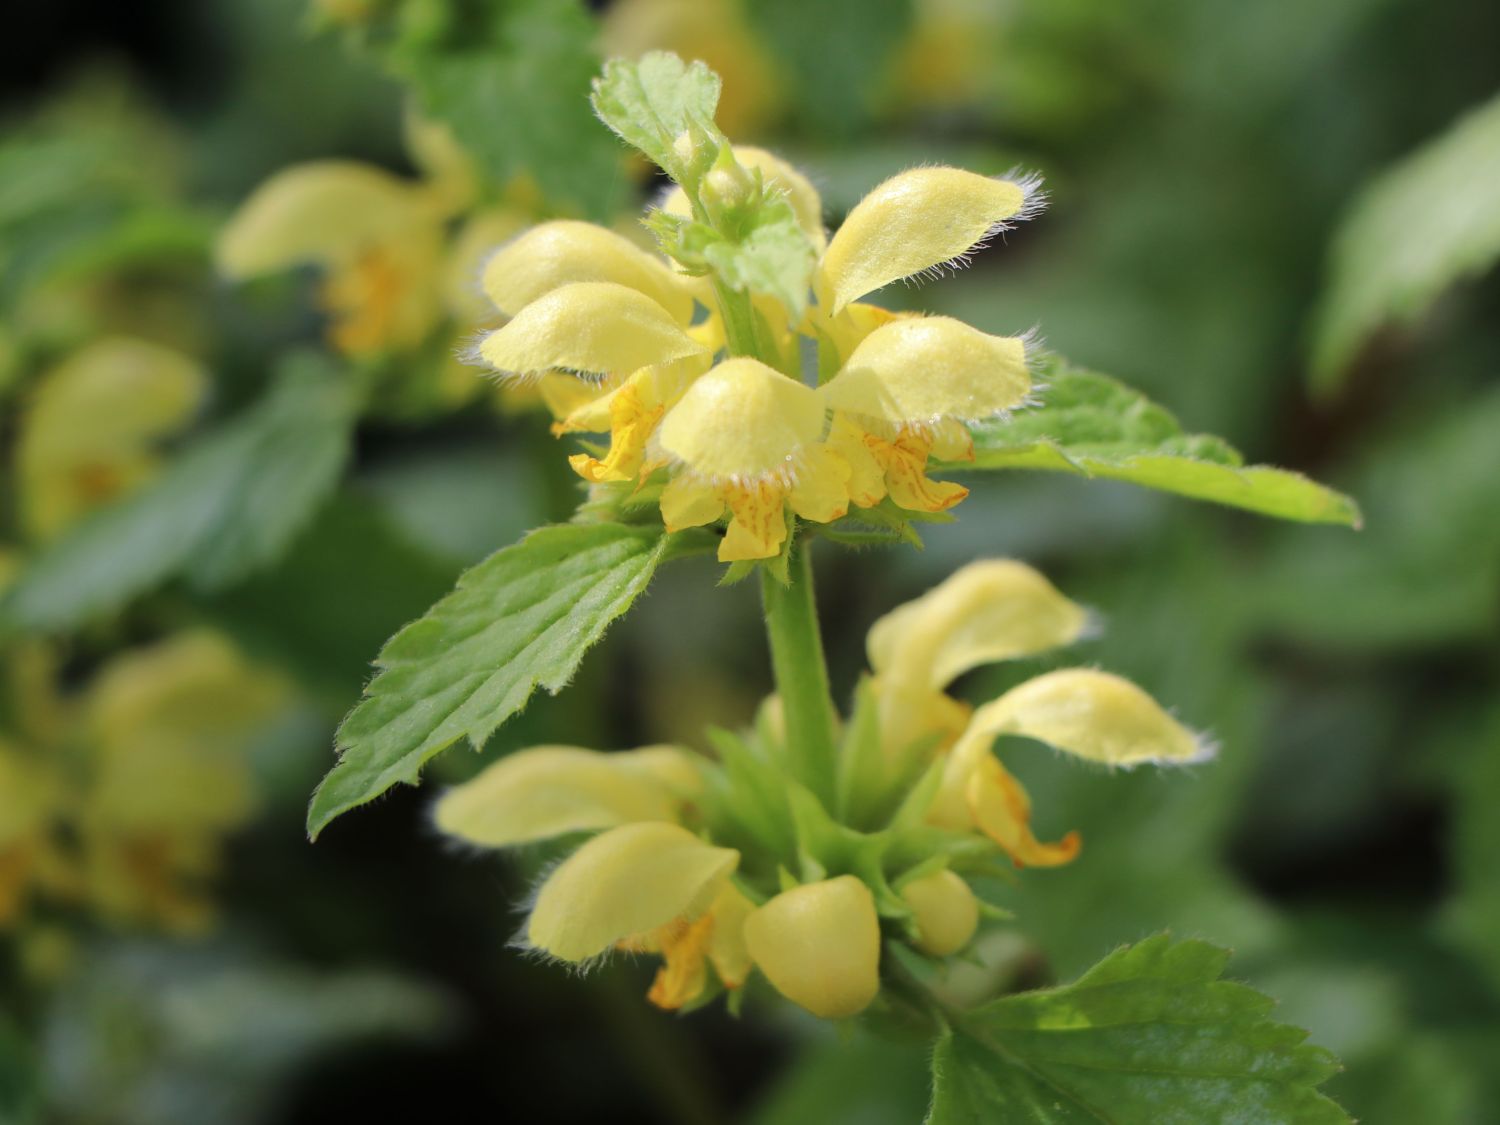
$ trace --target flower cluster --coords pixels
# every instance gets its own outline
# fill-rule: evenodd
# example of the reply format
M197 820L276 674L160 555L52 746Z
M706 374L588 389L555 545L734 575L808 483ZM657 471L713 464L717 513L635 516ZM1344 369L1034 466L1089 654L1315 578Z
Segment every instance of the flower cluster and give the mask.
M525 930L524 944L565 962L585 963L613 951L657 954L664 962L649 995L662 1008L685 1008L738 989L758 970L778 992L822 1018L846 1018L867 1008L881 992L883 941L897 939L928 958L949 957L970 945L984 910L968 881L1006 857L1017 866L1050 866L1069 862L1081 847L1077 832L1049 844L1033 836L1027 792L991 751L1000 735L1038 740L1075 757L1116 767L1201 761L1209 749L1137 687L1105 672L1075 667L1037 676L973 711L944 691L956 676L981 664L1035 654L1076 640L1087 628L1088 615L1023 563L999 559L970 565L924 596L889 613L868 634L871 674L843 731L835 800L823 803L790 775L776 707L766 707L755 732L719 742L717 760L671 745L606 754L568 747L540 747L512 755L445 795L435 809L438 826L452 836L489 849L592 833L538 889Z
M245 280L310 265L321 271L320 302L328 318L328 340L344 356L367 362L393 355L409 356L436 337L441 339L438 378L425 380L426 390L448 406L472 396L476 390L471 371L453 359L458 341L493 319L493 310L473 292L473 279L488 252L532 221L536 193L524 181L509 185L500 200L485 204L471 161L445 128L415 116L408 117L407 143L422 176L411 180L355 161L325 160L284 168L257 188L222 230L217 249L218 270L229 279ZM407 389L407 397L422 403L420 387Z
M865 195L830 239L824 232L820 196L801 173L765 150L736 146L704 179L699 201L675 188L656 213L685 221L698 210L732 212L747 199L778 198L789 202L815 264L811 302L800 308L758 291L745 301L757 354L738 354L730 327L729 294L711 270L693 274L605 228L574 221L554 221L529 230L494 254L483 271L483 289L508 323L481 338L477 358L511 380L550 380L560 411L557 432L610 432L608 451L573 456L572 465L588 482L644 482L664 469L659 509L668 530L728 522L718 555L723 562L776 557L789 540L787 511L818 524L887 502L906 512L940 512L959 502L968 490L927 476L929 458L956 462L973 456L967 424L1023 405L1032 389L1025 338L992 336L950 317L896 314L860 300L891 282L937 272L964 259L996 232L1035 213L1041 198L1034 180L993 179L950 167L917 168L895 176Z

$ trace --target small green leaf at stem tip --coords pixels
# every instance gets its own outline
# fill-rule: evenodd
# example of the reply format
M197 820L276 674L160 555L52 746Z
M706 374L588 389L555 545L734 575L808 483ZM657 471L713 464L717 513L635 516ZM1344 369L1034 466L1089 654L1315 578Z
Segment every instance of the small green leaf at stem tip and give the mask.
M592 104L600 119L631 146L637 148L681 184L706 170L717 153L718 143L700 143L701 153L680 152L677 138L691 131L701 134L704 142L723 140L713 123L721 86L718 75L701 61L688 64L674 54L658 51L645 54L638 60L610 59L593 85Z
M1267 466L1245 466L1239 452L1217 437L1185 433L1174 416L1136 391L1107 376L1077 367L1053 353L1044 353L1038 364L1037 381L1043 388L1040 405L970 427L974 443L974 460L943 465L945 472L997 469L1029 469L1065 472L1088 477L1118 480L1283 519L1360 527L1361 517L1357 502L1296 472Z
M925 1125L954 1125L1001 1121L1011 1125L1199 1125L1210 1122L1236 1121L1314 1125L1349 1125L1349 1115L1316 1089L1340 1069L1330 1052L1306 1043L1306 1033L1268 1018L1275 1002L1245 985L1220 979L1229 952L1201 941L1174 942L1164 933L1111 953L1071 985L1001 998L967 1013L953 1013L932 1054L933 1102Z
M570 680L586 652L643 591L668 550L669 540L658 528L594 523L546 526L461 574L455 590L389 640L376 660L379 671L336 734L340 759L313 794L307 826L313 839L335 817L374 798L399 783L416 784L425 762L463 737L479 748L500 724L521 710L538 686L555 694Z
M116 610L173 577L184 576L199 590L222 589L277 559L337 485L347 459L361 399L347 373L314 353L297 353L282 366L268 395L240 416L188 447L153 481L119 503L96 512L37 553L0 603L0 629L57 631L75 627Z

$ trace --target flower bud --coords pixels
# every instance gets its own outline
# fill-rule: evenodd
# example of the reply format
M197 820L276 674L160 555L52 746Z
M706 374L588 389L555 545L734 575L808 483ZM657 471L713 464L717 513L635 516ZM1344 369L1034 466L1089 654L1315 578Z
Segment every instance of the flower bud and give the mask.
M752 959L781 994L819 1017L831 1019L849 1018L866 1008L879 991L880 931L873 896L862 881L847 874L831 880L804 885L778 895L748 917L743 933Z
M959 951L969 943L977 929L979 918L978 902L967 883L951 870L944 869L906 884L900 891L901 897L913 909L917 931L916 944L922 951L936 957L944 957Z

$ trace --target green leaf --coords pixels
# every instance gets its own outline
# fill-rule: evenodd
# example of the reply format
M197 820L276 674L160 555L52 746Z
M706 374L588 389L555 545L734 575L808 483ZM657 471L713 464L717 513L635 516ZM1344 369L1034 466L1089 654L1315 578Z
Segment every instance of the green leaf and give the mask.
M152 482L120 503L95 513L35 555L0 605L0 624L46 632L65 629L109 613L174 576L185 575L197 589L213 589L228 585L276 559L336 485L348 456L359 399L345 375L314 354L301 354L287 361L266 398L239 418L185 450Z
M772 296L783 303L794 316L799 316L806 305L816 255L812 244L800 225L788 200L780 196L769 198L754 209L747 228L735 238L727 238L709 243L703 250L704 260L724 282L736 290Z
M600 119L625 141L642 152L681 184L697 168L689 169L674 146L676 139L692 125L706 134L706 138L721 139L713 123L720 92L720 78L701 61L686 64L677 55L660 51L647 53L638 60L613 59L605 64L602 75L593 82L592 104ZM701 157L711 164L718 146L704 146Z
M8 1015L0 1015L0 1123L7 1125L20 1125L40 1119L42 1082L35 1049Z
M1318 390L1331 393L1367 338L1385 323L1411 324L1448 285L1488 270L1500 257L1500 196L1494 189L1500 181L1500 99L1499 95L1462 118L1446 132L1376 179L1357 201L1341 225L1332 245L1329 282L1316 318L1312 349L1312 378Z
M520 174L530 174L551 206L571 205L600 220L610 217L626 184L621 172L618 147L597 128L586 99L597 65L594 24L577 0L508 0L504 3L422 6L432 18L431 27L412 19L386 57L392 70L411 84L424 113L447 124L496 186L503 186Z
M1044 387L1040 406L970 427L974 439L975 461L944 466L949 473L975 469L1032 469L1067 472L1089 477L1118 480L1291 520L1361 526L1358 505L1350 498L1326 488L1295 472L1264 466L1245 466L1239 453L1216 436L1187 434L1169 412L1113 378L1073 366L1059 356L1047 353L1041 361L1037 379Z
M608 524L573 524L543 528L461 574L456 589L388 641L376 661L379 671L337 733L340 760L314 793L307 824L313 838L335 817L379 795L398 783L416 784L423 764L462 737L478 748L500 724L520 710L539 685L555 695L570 680L584 653L646 588L670 541L657 529Z
M927 1125L953 1125L1002 1121L1010 1125L1106 1122L1115 1125L1188 1125L1232 1121L1293 1125L1333 1125L1350 1121L1346 1113L1315 1089L1340 1069L1332 1054L1305 1042L1305 1032L1269 1020L1273 1001L1245 985L1219 980L1229 953L1199 940L1174 943L1163 934L1113 952L1071 985L999 999L959 1018L939 1038L932 1060L934 1098Z

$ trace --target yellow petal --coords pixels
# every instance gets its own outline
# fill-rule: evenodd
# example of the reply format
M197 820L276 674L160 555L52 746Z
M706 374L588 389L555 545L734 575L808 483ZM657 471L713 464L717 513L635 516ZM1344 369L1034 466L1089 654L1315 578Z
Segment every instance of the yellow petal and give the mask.
M687 387L707 369L707 357L694 356L671 363L642 369L633 374L620 386L568 419L562 428L566 430L576 425L586 425L606 409L612 441L607 457L600 459L584 453L570 457L570 463L578 474L591 482L632 480L642 471L647 445L665 411L681 398Z
M932 956L946 957L966 947L978 928L979 916L978 902L968 884L952 870L945 869L905 884L900 889L900 896L914 912L918 947Z
M800 452L821 437L825 411L816 391L749 357L734 357L719 364L695 382L661 422L660 443L664 451L700 477L717 481L742 481L794 474Z
M17 456L21 506L28 531L38 539L50 539L90 509L110 502L149 477L158 465L154 444L188 421L201 401L208 382L199 364L175 350L128 337L107 337L91 343L43 376L35 388L20 428Z
M576 282L551 291L524 307L507 325L483 338L479 351L484 360L499 371L532 376L556 368L589 373L634 372L638 369L704 353L705 347L690 337L660 304L636 290L609 282Z
M332 264L320 290L321 305L331 315L330 339L341 352L356 356L368 355L394 348L410 348L419 345L441 315L441 265L435 231L424 231L407 239L370 244L346 261Z
M721 562L749 561L778 555L787 533L784 505L788 490L782 482L773 479L757 481L747 485L728 484L719 486L719 492L733 515L716 555Z
M738 863L738 851L711 846L681 827L663 822L642 822L616 827L586 842L551 874L540 890L528 923L529 944L567 962L580 962L599 955L621 941L649 933L677 919L695 919L709 907Z
M690 289L677 279L665 263L616 232L594 224L569 220L559 220L535 226L495 252L484 267L483 290L502 313L512 317L543 295L566 284L581 282L608 282L632 288L656 301L684 326L692 319L694 304Z
M647 773L629 766L630 752L605 754L571 747L549 746L520 751L495 763L468 782L451 789L436 805L436 826L447 834L487 847L503 847L536 841L571 832L591 831L639 821L675 821L678 804L670 790Z
M991 336L950 317L901 318L871 332L854 350L842 371L821 389L830 407L896 424L935 423L948 418L969 421L990 417L1020 405L1031 391L1031 379L1025 361L1025 346L1022 338Z
M528 220L521 212L498 208L484 211L469 218L460 229L447 252L443 280L444 295L449 311L465 325L471 328L487 321L498 323L496 313L480 282L484 268L498 247L517 234Z
M846 515L850 496L850 468L847 461L825 443L817 443L807 449L800 463L795 482L787 497L787 502L798 515L811 521L827 523Z
M707 964L711 963L722 984L730 990L740 987L753 967L743 937L744 922L755 907L731 882L725 881L709 910L693 921L678 920L659 930L642 945L641 951L658 951L666 961L648 993L648 1000L665 1010L675 1010L698 999L707 985Z
M757 907L730 882L726 882L710 911L715 920L707 953L723 985L732 990L742 986L754 966L745 937L745 923Z
M913 169L899 174L876 187L856 205L832 239L821 263L823 282L833 315L854 300L891 282L938 268L963 257L1008 220L1022 217L1033 195L1029 185L985 177L951 167Z
M714 522L722 516L725 506L718 487L697 481L690 477L680 476L671 478L663 490L660 505L664 525L667 531L673 532Z
M862 881L849 874L830 880L804 885L778 895L750 915L743 927L747 946L755 963L781 994L821 1018L840 1019L859 1014L879 992L880 929L872 894Z
M1144 763L1164 765L1202 761L1212 755L1213 747L1179 723L1139 687L1119 676L1091 669L1064 669L1031 679L977 710L966 739L988 746L998 734L1010 734L1035 739L1067 753L1096 762L1129 768Z
M842 457L851 472L847 485L851 501L861 507L870 507L880 502L886 494L885 471L866 442L866 432L847 415L841 412L834 412L827 444Z
M1069 754L1113 766L1129 767L1143 763L1180 764L1204 760L1213 749L1176 721L1139 688L1118 676L1089 669L1066 669L1033 678L978 709L946 760L941 787L929 817L936 824L959 829L973 822L1024 863L1067 862L1078 845L1066 838L1058 845L1035 845L1026 826L1030 807L1024 790L990 753L994 739L1005 734L1035 739Z
M473 201L479 192L479 178L473 160L457 141L450 127L443 123L410 111L405 116L405 142L414 162L424 175L426 189L437 207L446 215L465 210Z
M866 430L863 437L864 443L883 472L886 487L893 502L908 510L934 512L943 511L962 501L968 494L968 489L955 483L933 481L927 476L926 466L934 444L933 436L921 429L896 428L891 434Z
M1074 642L1087 628L1088 614L1063 595L1040 573L1017 560L997 559L971 562L922 596L898 607L872 625L866 641L871 668L887 682L908 682L924 688L942 689L963 673L981 665L1030 655Z
M169 835L223 830L239 825L254 811L255 791L246 752L251 740L279 712L287 689L279 679L247 662L233 646L213 633L190 632L113 658L93 682L86 703L86 724L94 751L94 784L89 797L89 814L112 830Z
M420 188L373 166L343 161L324 161L289 167L270 178L251 195L221 233L217 249L218 267L227 277L244 278L308 263L332 264L346 261L371 244L403 241L419 228L436 229L439 218Z
M970 813L977 828L1008 852L1017 866L1058 866L1072 861L1081 849L1081 839L1077 831L1070 831L1057 843L1043 843L1037 840L1029 826L1031 807L1028 794L1018 781L993 757L986 757L969 779L966 792Z
M565 372L549 372L539 377L534 385L542 403L558 422L553 427L554 435L579 430L598 432L609 429L610 422L607 404L600 407L600 403L621 381L587 379Z

